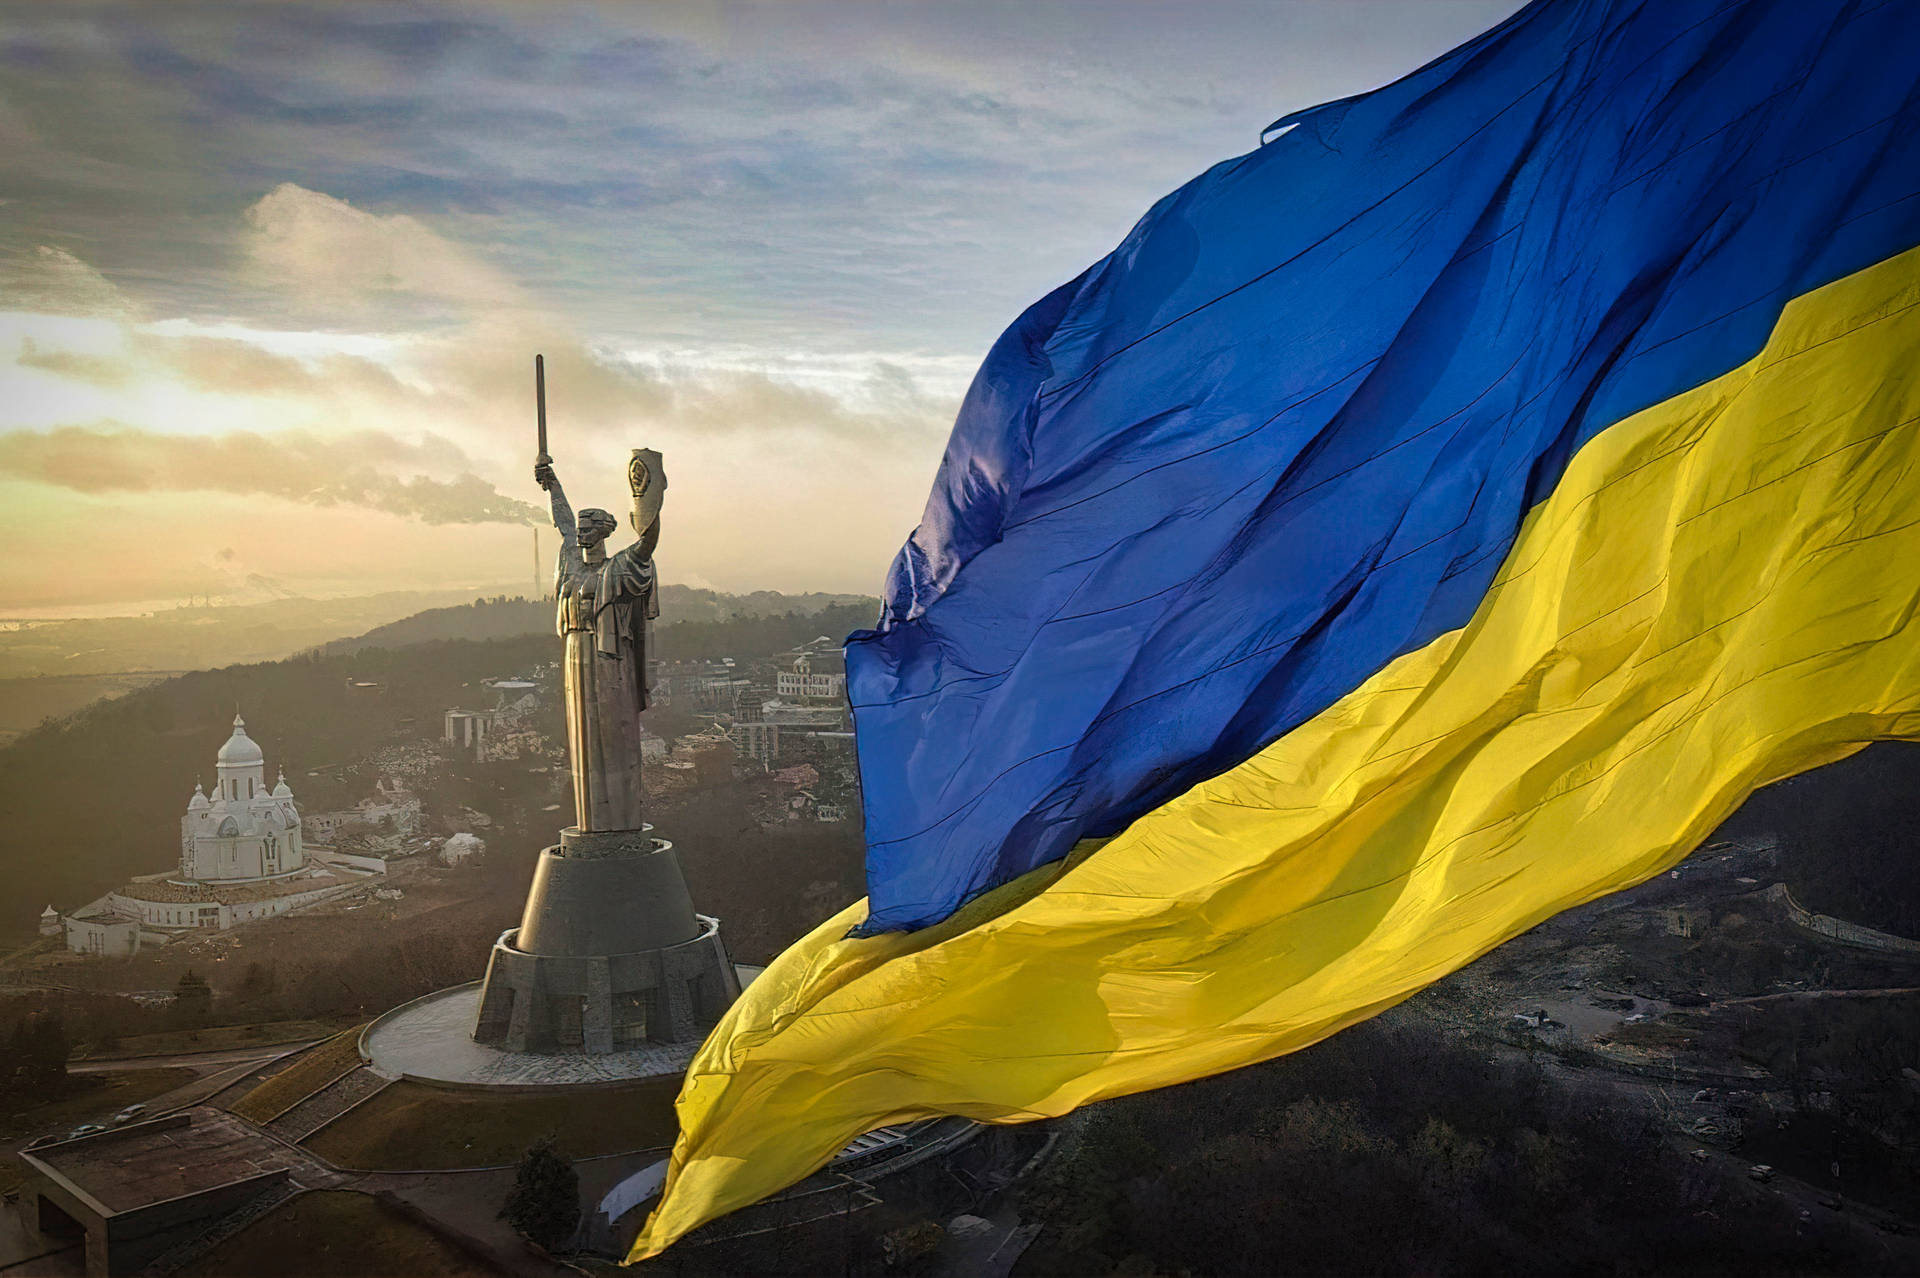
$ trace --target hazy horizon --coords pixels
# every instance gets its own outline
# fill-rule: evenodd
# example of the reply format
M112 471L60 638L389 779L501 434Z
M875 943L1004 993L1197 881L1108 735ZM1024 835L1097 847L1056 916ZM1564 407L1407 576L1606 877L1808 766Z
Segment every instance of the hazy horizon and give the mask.
M575 504L621 509L625 450L660 447L671 479L660 560L664 579L702 588L873 593L920 509L962 391L989 343L1023 307L1109 250L1153 200L1208 166L1251 148L1273 117L1391 80L1505 17L1514 0L1340 4L808 5L9 5L0 43L0 461L0 615L83 615L198 596L284 591L313 596L529 582L533 574L526 520L546 517L532 479L531 354L546 354L555 462Z

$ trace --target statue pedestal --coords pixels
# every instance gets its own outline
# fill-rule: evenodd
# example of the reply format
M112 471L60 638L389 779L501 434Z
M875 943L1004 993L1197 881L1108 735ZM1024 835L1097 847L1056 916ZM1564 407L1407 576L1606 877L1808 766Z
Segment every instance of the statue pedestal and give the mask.
M509 1051L613 1053L646 1045L698 1042L739 995L741 983L719 937L718 920L696 914L671 842L650 836L647 829L612 832L562 831L560 843L542 851L519 927L505 932L494 945L475 1020L473 1040Z

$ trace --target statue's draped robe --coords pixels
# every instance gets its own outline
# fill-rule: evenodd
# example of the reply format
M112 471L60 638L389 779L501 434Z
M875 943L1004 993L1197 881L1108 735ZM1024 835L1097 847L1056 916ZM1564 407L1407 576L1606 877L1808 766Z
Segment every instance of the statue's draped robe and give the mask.
M582 830L600 831L638 829L644 824L639 714L648 704L647 654L651 646L651 622L658 614L653 562L640 556L638 542L598 563L587 563L567 538L560 553L556 579L557 629L565 640L565 679L566 713L577 817Z

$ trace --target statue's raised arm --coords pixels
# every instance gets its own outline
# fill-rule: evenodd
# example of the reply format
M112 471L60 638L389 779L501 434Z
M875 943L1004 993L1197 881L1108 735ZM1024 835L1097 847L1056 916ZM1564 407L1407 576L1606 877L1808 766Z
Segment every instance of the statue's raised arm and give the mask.
M563 545L574 540L576 533L575 515L551 462L542 461L536 463L533 473L535 482L549 494L552 522L563 538Z

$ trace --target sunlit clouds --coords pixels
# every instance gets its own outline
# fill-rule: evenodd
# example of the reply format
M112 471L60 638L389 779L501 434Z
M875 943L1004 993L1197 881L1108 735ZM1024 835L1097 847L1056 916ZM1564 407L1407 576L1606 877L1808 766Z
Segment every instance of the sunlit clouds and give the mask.
M267 590L323 594L419 587L523 588L542 496L532 483L532 354L547 356L552 453L576 504L622 508L622 460L635 445L665 451L675 476L663 575L726 589L873 590L918 514L961 393L989 341L1026 304L1097 257L1167 187L1256 141L1259 128L1282 111L1379 83L1489 25L1515 6L1494 3L1180 7L416 5L14 5L0 34L0 538L0 610Z

